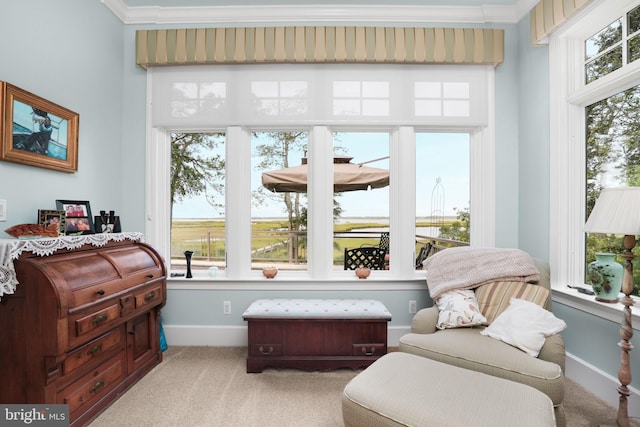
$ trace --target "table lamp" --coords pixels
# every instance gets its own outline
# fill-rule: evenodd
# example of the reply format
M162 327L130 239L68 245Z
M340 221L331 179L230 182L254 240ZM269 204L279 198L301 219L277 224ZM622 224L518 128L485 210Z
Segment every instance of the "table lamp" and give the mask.
M634 303L630 295L634 289L632 261L635 257L632 251L636 243L636 235L640 234L640 187L603 188L585 225L584 230L588 233L600 233L624 235L623 241L624 249L622 256L625 260L621 291L625 295L619 300L624 306L623 310L624 316L620 330L621 340L618 344L622 351L618 377L620 385L617 389L620 395L619 405L617 417L617 426L629 427L628 406L628 397L630 393L628 385L631 381L631 373L629 353L634 346L629 342L633 335L631 309Z

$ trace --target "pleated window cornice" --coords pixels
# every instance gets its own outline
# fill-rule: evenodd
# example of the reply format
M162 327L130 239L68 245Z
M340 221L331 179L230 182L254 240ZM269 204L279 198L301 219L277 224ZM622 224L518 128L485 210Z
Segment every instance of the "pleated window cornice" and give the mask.
M203 64L256 63L334 63L339 62L364 63L490 64L497 65L504 61L504 29L463 28L363 27L337 26L300 26L296 27L215 28L138 30L136 34L136 63L141 66Z
M543 44L543 42L553 30L569 19L572 15L592 0L541 0L530 13L530 20L531 40L533 44Z

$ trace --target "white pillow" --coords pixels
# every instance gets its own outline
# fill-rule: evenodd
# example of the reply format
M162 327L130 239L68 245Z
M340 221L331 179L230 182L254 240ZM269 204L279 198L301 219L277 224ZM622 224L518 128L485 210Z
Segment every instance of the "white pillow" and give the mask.
M566 328L566 323L562 320L557 318L549 311L532 302L515 298L511 298L509 307L504 311L485 329L479 333L502 341L518 348L533 356L537 357L547 337L560 332Z
M440 329L466 327L483 324L486 322L486 318L481 313L473 290L453 290L441 294L436 300L436 302L439 312L438 321L436 327Z

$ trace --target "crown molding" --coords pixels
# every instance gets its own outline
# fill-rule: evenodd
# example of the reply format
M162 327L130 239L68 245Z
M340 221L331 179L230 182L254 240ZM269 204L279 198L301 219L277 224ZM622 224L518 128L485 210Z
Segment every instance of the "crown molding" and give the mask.
M377 5L291 5L253 6L164 7L154 6L128 7L122 0L100 0L125 24L233 24L237 26L253 24L298 24L302 23L367 24L383 23L406 24L444 23L463 24L515 24L530 10L529 3L535 4L538 0L518 0L516 5L445 6Z

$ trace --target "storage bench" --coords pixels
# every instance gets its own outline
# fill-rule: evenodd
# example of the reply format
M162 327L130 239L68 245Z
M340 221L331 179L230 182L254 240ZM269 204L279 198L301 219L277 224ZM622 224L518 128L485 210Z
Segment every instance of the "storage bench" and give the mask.
M392 352L381 358L351 380L345 387L342 398L343 423L347 427L389 426L473 427L556 427L552 400L540 391L530 386L462 368L403 352Z
M366 299L261 299L252 303L242 316L248 323L248 342L247 373L260 373L265 367L290 368L305 370L328 370L340 368L358 368L368 366L387 352L387 324L391 319L391 315L381 301Z

